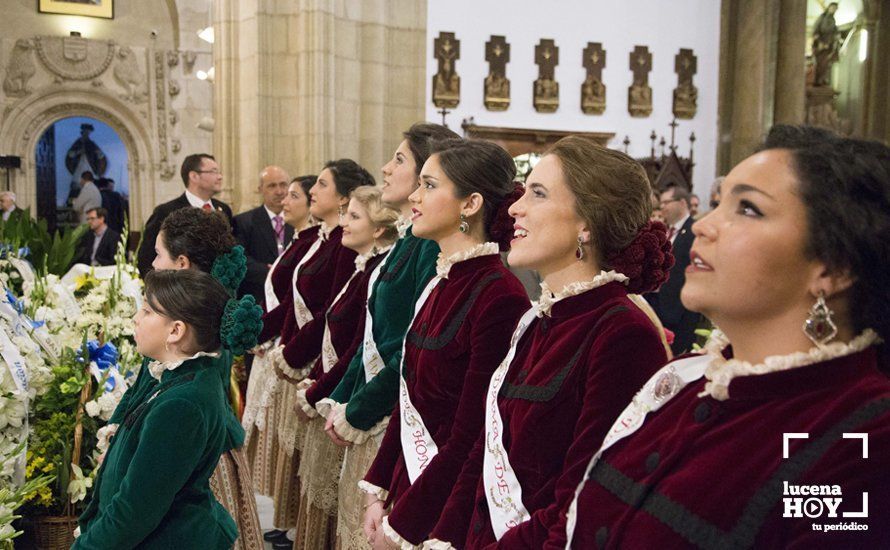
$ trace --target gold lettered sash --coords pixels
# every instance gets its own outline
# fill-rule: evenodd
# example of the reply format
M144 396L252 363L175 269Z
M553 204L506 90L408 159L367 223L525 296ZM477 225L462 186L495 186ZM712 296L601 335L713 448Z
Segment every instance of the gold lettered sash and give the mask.
M566 530L567 538L566 549L570 548L577 521L577 500L592 470L604 452L620 440L633 434L642 426L647 415L661 408L687 385L703 376L707 367L714 358L710 353L678 360L668 364L651 377L615 421L604 439L603 444L591 460L580 483L577 488L568 512Z
M293 244L295 240L294 238L282 254L277 257L271 266L267 274L264 284L264 292L266 311L270 311L279 305L280 302L274 290L272 282L272 275L279 263L281 259Z
M438 453L437 445L423 423L423 419L411 402L404 374L405 348L406 337L403 342L400 369L400 388L399 392L400 404L400 436L402 449L411 483L415 481L426 467ZM443 279L439 276L435 276L427 285L416 303L413 317L409 327L411 326L435 287Z
M304 299L297 288L297 283L301 267L307 263L318 251L323 243L326 239L326 235L322 230L319 231L318 237L297 265L293 273L292 279L294 304L294 312L298 327L301 328L313 319L312 313L306 304Z
M521 486L509 461L507 452L503 443L503 423L498 406L498 394L506 378L510 365L516 354L518 343L530 325L537 316L538 308L533 306L523 315L511 339L510 347L505 358L492 376L486 397L484 457L483 468L483 482L485 486L485 495L488 502L490 521L495 535L498 540L511 528L531 518L523 504Z
M375 377L382 369L385 365L374 340L373 331L373 317L371 314L369 306L374 285L380 274L383 266L386 262L385 261L380 262L371 274L369 278L366 305L365 309L366 315L363 340L362 355L366 383Z

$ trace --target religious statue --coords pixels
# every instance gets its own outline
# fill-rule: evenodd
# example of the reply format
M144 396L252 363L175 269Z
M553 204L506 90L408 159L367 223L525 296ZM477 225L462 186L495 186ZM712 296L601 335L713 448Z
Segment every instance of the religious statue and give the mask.
M650 115L652 111L652 90L648 83L648 76L652 66L652 55L648 50L648 46L637 46L634 49L630 55L630 70L634 73L633 82L628 91L628 110L632 117L646 117Z
M585 80L581 86L581 110L586 114L603 114L606 104L606 88L602 81L602 70L605 66L606 55L601 43L589 43L583 53L583 65L587 71Z
M438 71L433 78L433 102L435 106L443 109L454 108L459 104L460 96L460 77L456 74L455 62L460 56L460 42L455 39L454 33L440 32L439 37L434 40L434 54L438 62Z
M510 102L510 81L506 77L506 64L510 59L510 46L506 41L504 36L493 36L486 44L486 59L489 63L489 73L484 82L484 102L487 109L493 111L502 111L508 109Z
M673 113L676 118L685 119L690 119L695 116L697 109L697 90L692 81L697 69L697 58L691 49L682 48L679 53L675 56L675 71L678 76L678 85L673 91Z
M71 196L76 197L79 193L79 183L82 172L89 171L97 178L104 175L107 168L107 157L101 149L89 136L95 129L92 124L85 123L80 125L81 137L75 140L67 152L65 159L65 165L71 176Z
M812 52L815 60L814 77L814 87L830 86L831 74L831 67L837 61L841 41L837 28L834 15L838 7L838 2L831 2L822 14L817 18L813 30Z
M539 78L534 82L533 91L533 105L538 112L547 113L555 112L559 105L559 83L555 81L554 72L555 67L558 63L558 56L559 50L552 39L542 39L535 48L535 61L539 68Z

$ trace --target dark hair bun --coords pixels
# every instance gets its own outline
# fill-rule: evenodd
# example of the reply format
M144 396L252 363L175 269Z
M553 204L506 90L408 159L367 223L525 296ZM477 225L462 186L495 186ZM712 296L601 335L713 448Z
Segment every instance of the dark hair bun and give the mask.
M220 338L222 346L230 351L235 355L241 355L247 350L256 346L258 337L262 329L262 308L257 305L252 295L246 295L238 300L232 299L227 302L221 321Z
M654 291L662 285L668 278L669 272L675 261L672 252L672 246L667 235L667 227L660 221L650 221L640 229L632 242L622 250L607 259L607 263L609 267L625 275L630 279L627 285L628 292L636 294Z
M521 198L524 192L524 186L519 182L514 182L514 189L504 198L500 204L489 229L489 233L492 240L498 244L501 252L509 250L510 242L512 240L514 220L508 211L512 204Z

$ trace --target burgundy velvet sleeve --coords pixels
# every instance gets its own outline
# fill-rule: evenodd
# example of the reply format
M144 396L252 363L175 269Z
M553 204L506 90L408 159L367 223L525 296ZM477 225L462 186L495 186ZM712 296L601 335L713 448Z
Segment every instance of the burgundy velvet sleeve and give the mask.
M390 492L394 469L402 451L400 437L400 410L398 402L394 409L381 444L374 461L365 476L364 481Z
M470 355L450 433L436 455L410 487L398 500L389 516L389 525L404 538L415 544L422 543L435 525L441 511L466 460L482 429L484 421L484 399L492 374L506 355L512 334L518 320L529 306L524 294L497 292L491 287L488 291L497 295L486 301L473 317L469 330L470 338Z
M480 434L468 458L436 524L428 538L441 540L449 543L456 548L462 548L465 542L474 511L478 486L481 478L484 456L485 432L480 430Z
M327 287L318 288L319 291L326 292L326 296L318 309L312 312L313 318L301 327L295 329L282 350L282 354L288 365L292 368L298 369L302 368L319 353L324 332L325 321L325 313L336 295L345 284L354 269L354 263L355 253L338 244L338 250L330 266L326 266L323 270L334 274L326 281ZM321 272L313 277L326 277Z
M668 360L656 329L640 310L632 306L632 310L610 316L591 346L588 357L582 410L578 413L572 443L568 449L561 472L555 484L552 504L533 513L530 519L511 529L496 543L489 546L500 548L542 548L547 541L548 548L564 548L564 537L560 547L558 534L549 532L559 523L568 506L592 456L599 448L605 435L615 419L642 386ZM554 540L547 540L553 534Z
M327 398L337 386L343 377L350 363L363 342L364 320L364 314L361 319L356 329L355 337L345 352L339 354L338 360L326 374L322 368L314 379L315 383L306 390L306 398L308 403L314 407L317 402L322 399Z
M288 307L292 307L293 296L289 291L277 306L263 315L262 319L263 323L263 327L257 341L263 343L280 335Z

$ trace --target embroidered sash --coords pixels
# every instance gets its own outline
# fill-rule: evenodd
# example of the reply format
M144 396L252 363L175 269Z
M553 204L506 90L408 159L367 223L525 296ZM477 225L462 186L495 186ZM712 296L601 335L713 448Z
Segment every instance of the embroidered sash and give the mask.
M279 305L280 302L274 290L272 282L272 275L281 259L293 244L296 240L292 240L291 242L282 254L278 255L268 271L264 284L264 293L266 309L266 312L270 311Z
M18 391L26 394L29 389L29 381L24 359L6 332L5 327L0 327L0 354L7 366Z
M297 265L293 273L292 279L295 317L299 328L301 328L313 319L312 313L306 304L297 287L297 281L301 267L309 261L318 251L323 243L326 239L323 233L320 230L318 237Z
M485 431L483 473L483 482L485 486L485 495L488 502L490 521L495 535L498 540L511 528L531 518L523 504L521 486L509 461L507 452L503 443L503 423L498 406L498 395L517 351L518 342L536 317L539 309L535 306L529 309L520 320L511 340L509 351L491 379L485 402Z
M405 347L406 338L403 342L399 376L400 384L399 392L400 406L400 436L402 449L411 483L415 481L430 462L439 452L436 444L423 422L422 418L411 402L407 385L404 375ZM437 275L431 279L416 303L414 313L409 328L434 289L443 278Z
M368 283L367 297L365 310L366 314L362 352L362 360L364 368L366 383L375 377L383 368L385 364L377 348L373 333L373 318L370 311L369 304L375 283L379 276L386 260L380 262L370 275Z
M715 357L708 354L676 360L663 367L645 383L643 387L634 397L632 401L622 412L607 433L602 445L590 462L580 483L575 491L575 495L568 511L566 528L567 540L566 549L570 548L577 521L577 500L592 470L603 453L614 444L636 432L643 424L647 415L659 409L682 390L687 385L703 376L707 367Z

